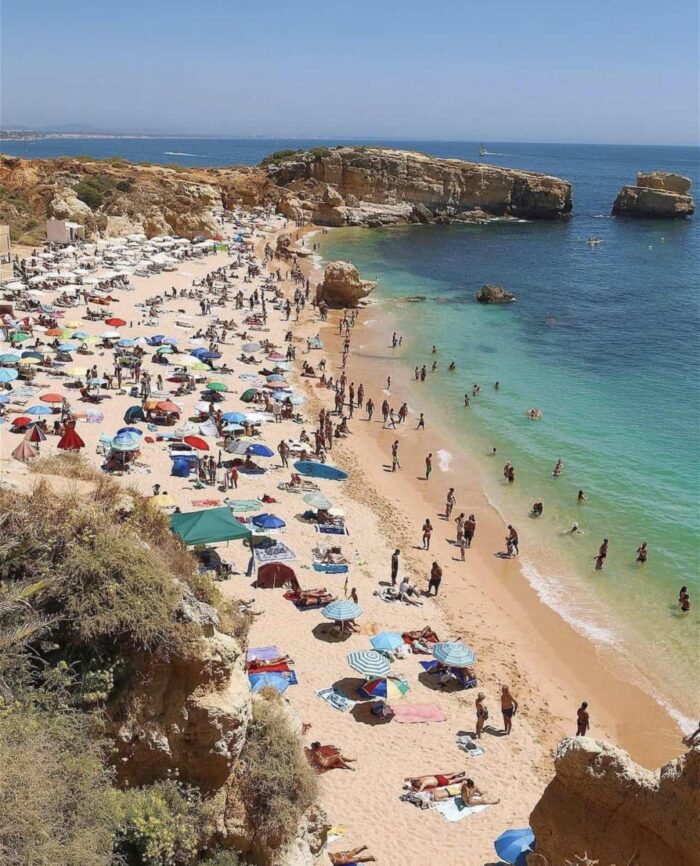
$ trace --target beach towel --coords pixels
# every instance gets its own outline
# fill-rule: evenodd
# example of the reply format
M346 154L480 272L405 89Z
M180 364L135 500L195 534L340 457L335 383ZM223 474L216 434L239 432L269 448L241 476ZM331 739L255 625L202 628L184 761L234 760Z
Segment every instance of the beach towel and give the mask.
M479 805L466 808L460 796L436 803L433 808L438 812L449 822L458 822L487 808L487 805Z
M335 709L341 712L348 712L356 703L331 686L330 688L322 689L315 692L317 695Z
M314 562L313 567L315 571L331 574L340 574L347 573L349 569L348 565L338 564L333 564Z
M191 500L193 507L202 507L217 506L221 503L219 499L195 499Z
M296 556L292 550L281 542L265 547L254 547L254 557L257 563L262 564L270 562L290 561L296 559Z
M272 668L266 668L257 672L250 672L248 676L251 688L258 682L260 678L270 673L274 673L286 680L290 686L298 684L298 680L295 671L276 666Z
M343 526L338 526L327 524L316 524L316 531L324 534L343 535L349 534L348 530Z
M394 721L401 723L415 723L442 722L446 720L446 716L438 706L430 704L410 703L398 702L390 706L394 714Z
M98 424L104 421L104 413L94 413L90 412L87 413L86 422L92 424Z
M283 655L277 646L272 645L268 646L249 648L246 655L247 661L251 661L253 659L269 660L280 657Z

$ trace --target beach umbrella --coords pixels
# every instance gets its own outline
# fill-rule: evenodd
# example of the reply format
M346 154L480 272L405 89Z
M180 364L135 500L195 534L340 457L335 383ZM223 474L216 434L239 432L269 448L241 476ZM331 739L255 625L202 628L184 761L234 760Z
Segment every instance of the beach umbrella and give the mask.
M21 353L20 363L24 359L35 359L38 361L43 361L43 356L41 352L35 351L25 351Z
M253 518L252 523L258 528L266 530L274 530L282 528L286 526L285 521L272 514L264 513Z
M242 351L252 353L259 351L261 348L261 344L258 342L249 342L242 345Z
M26 435L26 440L33 443L37 443L46 440L46 436L43 431L39 425L35 423L31 425L29 431Z
M12 452L12 457L20 462L27 462L32 459L37 457L39 453L38 449L30 442L25 438Z
M47 394L41 395L39 399L43 402L48 403L62 403L64 398L60 394L54 393L49 393Z
M175 346L178 344L178 339L173 337L163 337L163 342L168 345Z
M87 368L80 366L75 366L68 369L67 372L69 375L77 379L81 379L86 376L87 372Z
M345 600L338 600L331 603L321 610L323 616L330 620L342 622L352 620L360 616L363 612L361 607L357 604L351 601Z
M440 643L436 643L433 648L433 656L440 662L448 666L457 668L470 667L476 660L476 654L464 644L460 642L444 642Z
M73 332L73 338L78 340L82 340L88 338L89 334L87 332L80 330Z
M392 652L404 644L402 636L398 632L383 631L370 638L370 642L373 648L380 652Z
M126 325L127 324L125 320L118 318L110 318L105 320L105 324L115 328L118 328Z
M356 671L362 675L373 679L386 676L390 671L390 664L386 656L374 650L369 650L365 651L358 651L352 652L347 655L347 660L350 666Z
M26 412L31 415L49 415L53 414L53 410L49 406L37 404L28 408Z
M285 356L278 352L274 351L266 356L267 360L276 361L284 361L286 360Z
M4 368L0 368L0 383L8 383L13 381L17 379L19 374L16 370L12 369Z
M380 698L391 699L401 697L407 694L410 689L408 683L395 677L382 677L371 679L358 689L359 693L370 698Z
M183 356L178 356L178 358L171 361L174 365L185 368L195 368L196 365L201 364L197 358L188 354ZM206 365L202 365L207 369Z
M58 443L57 447L62 450L68 450L72 451L77 450L86 446L84 442L72 426L68 426Z
M223 392L228 391L228 387L225 383L217 382L212 382L207 384L206 388L210 391L219 392Z
M27 425L33 423L33 419L27 416L21 416L12 419L10 423L11 423L13 427L19 428Z
M305 494L304 501L313 508L317 509L326 510L326 511L333 507L332 501L320 493L312 493Z
M21 357L19 353L15 352L7 352L0 355L0 364L14 364L18 362Z
M207 443L201 438L193 435L189 435L184 437L184 442L194 448L199 450L208 451L209 447Z
M125 452L137 450L140 446L140 435L130 432L124 432L126 433L117 434L112 441L112 448L115 450Z
M266 381L269 383L281 383L285 382L284 376L280 374L273 374L266 376Z
M247 449L247 454L262 457L271 457L275 454L269 447L258 443L250 445Z
M116 435L118 436L122 434L130 433L139 436L143 436L143 431L135 427L130 426L126 426L119 429Z
M30 334L23 332L14 332L10 335L9 340L14 343L22 342L30 338Z
M245 429L242 425L234 423L228 423L223 426L222 429L225 432L239 432Z
M236 412L227 412L222 414L223 420L230 423L242 423L246 420L246 416L244 414Z
M22 357L17 363L21 366L34 366L39 365L40 361L33 357Z
M257 388L249 388L241 395L240 399L244 402L250 402L254 399L257 392Z
M98 334L101 338L111 340L119 340L120 336L119 332L113 329L109 329Z
M63 352L73 352L79 348L79 344L72 342L65 342L58 345L58 351Z
M65 323L65 327L73 329L78 328L81 326L81 321L72 320Z
M526 866L527 855L535 848L535 837L530 827L521 829L513 829L503 832L494 842L494 847L499 858L512 866Z
M49 337L60 337L62 334L62 330L59 328L50 328L45 331L45 335Z
M173 352L173 347L168 345L160 345L156 350L155 354L159 355L170 354Z
M278 673L270 672L251 676L251 683L252 693L255 694L266 688L272 688L281 694L288 688L290 684L288 679L282 676Z
M120 338L117 344L119 347L126 348L132 347L136 345L136 341L131 338Z
M176 413L179 415L181 410L177 405L170 401L161 401L157 402L155 407L157 410L169 413Z

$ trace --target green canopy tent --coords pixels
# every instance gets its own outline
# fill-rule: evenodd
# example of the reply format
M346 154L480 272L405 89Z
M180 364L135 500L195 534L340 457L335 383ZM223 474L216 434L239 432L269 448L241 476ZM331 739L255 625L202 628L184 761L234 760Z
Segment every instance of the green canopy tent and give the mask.
M239 540L251 537L251 531L233 517L228 507L221 507L185 513L176 513L171 515L171 528L183 541L187 545L207 544L222 541Z

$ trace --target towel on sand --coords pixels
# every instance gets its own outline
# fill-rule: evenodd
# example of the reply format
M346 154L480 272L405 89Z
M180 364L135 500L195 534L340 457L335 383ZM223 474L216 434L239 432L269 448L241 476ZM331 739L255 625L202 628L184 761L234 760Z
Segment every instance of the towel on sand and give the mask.
M313 564L313 569L319 572L334 574L348 573L349 569L348 565L342 564L331 564L315 562Z
M446 720L446 716L438 706L430 704L410 703L398 702L390 706L394 714L394 721L401 723L411 723L442 722Z
M281 657L283 655L277 646L272 645L270 646L250 648L247 652L247 660L249 661L254 658L268 661L272 659Z
M341 712L347 712L354 706L355 702L349 699L339 691L331 687L316 691L317 695L333 707Z
M464 806L461 797L454 797L454 798L436 803L433 808L437 811L449 822L458 822L469 816L484 810L488 806L484 805L479 805L468 807Z

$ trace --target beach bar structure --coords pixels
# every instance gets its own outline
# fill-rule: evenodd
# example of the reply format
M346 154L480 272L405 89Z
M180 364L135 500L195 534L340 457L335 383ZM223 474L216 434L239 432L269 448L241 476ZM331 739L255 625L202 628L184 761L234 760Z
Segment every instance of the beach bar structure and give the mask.
M85 241L85 227L79 224L71 221L52 218L46 221L46 228L47 240L50 243L63 244L67 245L75 243Z

